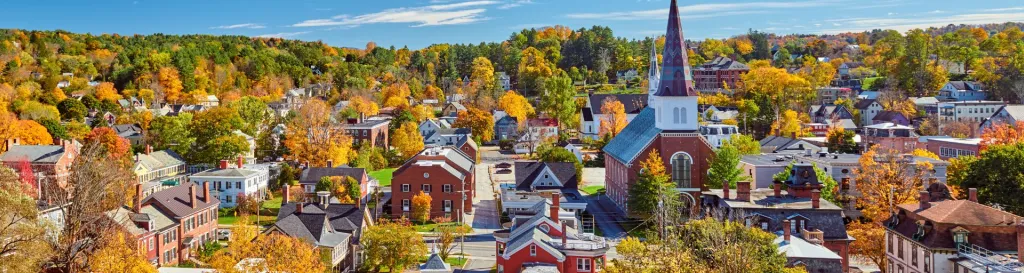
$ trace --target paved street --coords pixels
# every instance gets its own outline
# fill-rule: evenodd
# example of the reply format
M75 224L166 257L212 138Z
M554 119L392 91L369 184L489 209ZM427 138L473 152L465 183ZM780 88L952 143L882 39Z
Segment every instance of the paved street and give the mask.
M510 155L501 154L496 146L480 146L481 157L476 167L476 194L473 198L474 214L466 217L467 222L471 222L474 232L466 238L465 246L457 246L453 253L459 253L464 248L465 252L470 258L467 265L458 272L489 272L495 264L495 242L491 234L496 230L500 229L500 215L497 210L495 198L497 184L492 182L489 172L494 164L502 162L511 162L515 159Z

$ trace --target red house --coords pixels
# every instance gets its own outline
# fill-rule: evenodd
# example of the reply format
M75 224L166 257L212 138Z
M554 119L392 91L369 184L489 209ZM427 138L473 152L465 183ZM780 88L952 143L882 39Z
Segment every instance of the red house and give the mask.
M738 88L742 81L741 76L750 70L748 66L744 64L726 57L719 56L699 66L694 73L694 79L697 89L701 91L708 91L723 90L723 86L726 85L731 89Z
M209 190L209 183L205 182L201 187L193 183L186 183L154 193L142 200L140 193L136 195L133 219L145 219L140 217L144 214L153 220L154 245L153 254L159 257L158 263L162 265L175 264L189 258L191 250L216 239L217 220L218 216L217 211L221 200L211 197ZM141 185L136 187L136 191L141 191Z
M643 110L614 138L604 148L606 166L605 175L608 195L621 209L628 210L626 204L630 187L635 183L641 168L640 163L647 159L652 151L657 151L663 164L671 171L671 179L677 191L685 193L682 198L691 205L696 205L709 167L708 160L713 154L713 147L699 132L697 94L692 80L676 1L672 1L669 17L661 76L656 92L651 95L648 107Z
M392 216L397 217L408 217L412 211L412 197L422 191L430 195L432 200L430 217L457 217L460 210L471 214L473 207L472 200L475 193L475 160L458 149L450 147L428 147L401 166L393 174L391 192Z
M20 145L17 139L8 139L5 144L8 150L0 156L0 162L15 170L20 170L25 164L29 165L36 178L36 193L40 200L49 200L48 194L44 191L46 183L54 183L61 188L67 185L67 178L70 174L71 167L80 152L81 144L73 140L60 140L54 145Z
M528 211L518 213L512 222L505 224L511 228L495 231L493 234L496 240L496 255L498 272L516 273L531 270L538 272L558 272L569 273L601 271L604 266L609 245L603 238L592 234L585 234L579 231L579 220L575 218L575 214L561 209L559 193L554 193L550 202L541 202Z

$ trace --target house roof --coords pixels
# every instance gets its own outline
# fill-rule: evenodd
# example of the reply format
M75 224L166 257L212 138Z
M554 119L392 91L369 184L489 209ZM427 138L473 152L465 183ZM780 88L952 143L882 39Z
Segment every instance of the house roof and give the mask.
M956 247L953 237L953 229L959 228L969 230L969 243L980 246L991 251L1016 251L1016 245L1015 224L1021 222L1022 217L968 200L952 200L948 198L948 189L942 183L929 185L928 190L930 200L939 200L929 203L929 207L922 209L919 203L903 204L898 206L900 212L886 221L886 228L901 234L931 248L939 248L952 249ZM932 225L931 229L926 228L923 236L919 235L919 224Z
M203 198L205 194L201 186L194 183L183 183L183 184L159 191L150 195L144 200L144 204L154 204L166 210L169 216L177 218L190 215L197 211L212 207L219 206L220 201L216 198L210 198L210 202L203 202ZM195 194L197 203L195 209L190 205L191 199L189 195L189 187L196 186Z
M444 261L437 253L432 253L428 258L426 262L419 266L419 270L422 272L452 272L451 266Z
M838 123L840 127L845 129L848 130L855 130L858 128L855 122L851 119L839 119ZM832 125L833 121L830 119L826 119L825 122L828 125Z
M854 104L854 108L859 109L867 109L870 105L876 101L875 99L862 99L860 100Z
M958 91L983 91L982 87L979 83L970 81L949 81L948 84L955 88Z
M617 135L604 147L603 151L615 159L628 164L634 160L638 154L642 152L644 148L659 135L663 131L655 126L655 117L653 108L647 107L642 111Z
M819 148L799 139L795 139L787 137L777 136L769 136L759 141L762 148L762 150L768 149L768 152L775 153L780 151L792 149L790 147L799 143L805 145L805 148Z
M789 241L786 242L782 232L776 232L777 238L772 242L778 246L778 251L785 254L787 258L799 258L824 259L841 260L842 257L822 245L808 242L796 234L792 234Z
M739 62L727 57L718 56L712 60L705 63L696 69L699 70L749 70L749 67L745 64Z
M428 147L415 156L411 158L395 171L393 175L397 176L413 166L440 166L452 175L462 180L467 176L472 175L474 160L456 148L444 146L446 147Z
M594 115L603 114L601 108L601 107L605 100L609 98L614 98L623 104L625 114L637 114L645 108L648 104L648 94L594 94L589 97L590 103L590 108Z
M770 189L753 189L750 193L751 201L742 201L734 198L730 199L723 199L724 194L721 189L712 189L702 193L706 198L711 197L705 203L711 202L711 207L726 207L735 210L741 210L744 215L761 217L768 221L770 230L781 230L782 221L794 217L800 217L807 218L810 228L822 230L825 240L844 240L849 238L846 229L843 216L843 209L823 199L819 201L819 208L814 208L810 198L794 197L785 193L780 197L774 197L774 191Z
M584 121L589 122L595 121L594 120L593 111L590 109L593 109L589 107L586 107L582 108L582 114L581 114Z
M453 106L457 111L466 111L467 109L466 107L459 102L449 102L449 105Z
M313 242L321 246L333 247L343 243L347 243L352 236L351 234L339 232L332 227L327 213L315 206L303 207L303 212L290 214L278 219L274 225L280 231L290 236Z
M259 172L253 170L234 168L228 168L224 169L217 169L209 170L198 173L191 175L194 177L248 177L253 175L257 175Z
M1002 106L1002 110L1003 110L1011 117L1015 120L1020 121L1024 121L1024 105L1018 104L1014 104L1016 105L1008 105ZM997 113L999 112L998 110Z
M390 120L382 119L365 119L360 122L353 124L346 124L347 128L352 129L369 129L388 125L390 122Z
M905 120L906 118L902 113L894 111L884 111L884 110L879 112L871 119L874 121L895 121L901 117Z
M23 160L27 160L28 162L37 164L44 163L57 163L66 151L62 145L13 145L8 148L8 151L0 156L0 161L9 162L14 162ZM72 145L80 145L77 141Z
M556 179L560 181L564 186L551 188L577 188L577 177L574 163L566 162L548 162L526 161L517 161L515 164L515 172L516 190L527 191L531 190L533 181L546 169L550 169Z
M285 232L292 231L296 234L308 234L312 239L315 235L311 231L322 230L328 224L335 232L346 233L352 237L351 244L358 244L361 234L365 215L363 209L354 204L330 204L325 208L316 203L288 203L282 204L277 217L278 221L274 224ZM296 209L299 204L303 205L303 213L296 215Z
M994 226L1005 225L1012 225L1017 221L1024 218L1005 211L998 210L994 208L968 200L943 200L945 201L932 202L928 209L921 210L919 203L905 204L898 205L900 209L911 211L928 220L938 223L961 225Z
M300 184L316 184L322 177L337 176L345 176L352 177L357 181L363 181L366 176L366 171L362 168L356 168L341 166L333 168L319 167L311 167L304 170L302 172L299 180Z
M136 165L141 165L150 170L156 170L185 164L184 159L173 151L169 149L167 150L150 152L150 154L142 153L136 154L137 162L136 160Z
M125 138L142 134L142 130L140 126L136 124L121 124L117 125L114 125L110 127L121 137Z

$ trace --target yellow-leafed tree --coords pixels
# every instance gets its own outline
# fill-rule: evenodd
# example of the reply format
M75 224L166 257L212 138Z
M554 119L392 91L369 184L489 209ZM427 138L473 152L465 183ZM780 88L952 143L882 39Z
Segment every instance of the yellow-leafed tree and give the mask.
M412 211L412 217L416 220L420 221L421 223L425 223L430 218L431 205L432 199L430 195L422 191L414 196L411 201Z
M424 147L423 138L418 129L417 123L407 122L400 126L398 130L396 130L391 140L392 146L396 147L404 158L410 157L423 150Z
M345 134L344 130L340 125L334 124L330 121L331 109L322 100L314 99L306 102L299 110L294 118L288 122L285 145L291 151L290 158L304 163L308 163L312 166L325 166L328 160L332 160L335 165L347 164L352 143L351 137Z
M157 272L156 268L142 255L143 252L134 249L130 246L123 233L118 232L114 237L93 254L89 262L92 272L116 273Z
M165 102L175 103L181 100L182 92L183 88L178 71L171 67L162 67L158 73L158 81L163 93L163 98Z
M371 116L379 114L379 105L375 102L361 96L356 96L349 99L349 103L348 107L358 113L367 116Z
M109 82L103 82L98 85L95 90L95 97L99 100L105 100L116 101L121 98L113 84Z
M623 104L618 100L611 96L609 96L602 102L601 111L603 116L600 122L600 135L610 134L614 138L628 123Z
M499 109L503 110L510 116L516 119L519 125L523 126L529 117L535 114L535 109L526 98L514 90L510 90L501 97L499 101Z

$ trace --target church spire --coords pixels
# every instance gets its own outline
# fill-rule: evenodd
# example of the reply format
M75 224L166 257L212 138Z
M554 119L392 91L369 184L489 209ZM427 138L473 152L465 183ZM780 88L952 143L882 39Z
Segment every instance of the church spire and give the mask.
M665 45L662 56L663 57L661 77L659 86L655 96L697 96L696 90L693 88L692 77L688 60L687 50L685 46L684 38L681 29L681 22L676 0L672 0L670 10L666 35Z
M650 51L650 62L648 74L648 102L652 101L654 99L653 95L657 92L661 77L656 51L656 39L653 38Z

